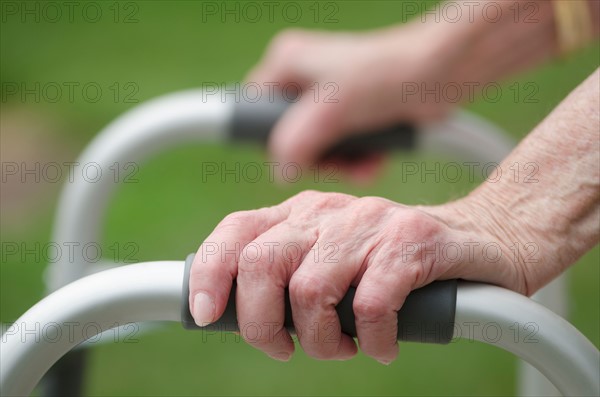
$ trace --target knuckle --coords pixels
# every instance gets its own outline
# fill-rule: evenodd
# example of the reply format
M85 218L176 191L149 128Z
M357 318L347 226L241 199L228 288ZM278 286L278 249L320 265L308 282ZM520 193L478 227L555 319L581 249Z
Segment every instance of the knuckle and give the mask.
M386 200L379 197L369 196L365 196L367 197L362 197L356 200L356 204L360 205L361 207L370 208L387 208L389 205L389 201Z
M309 209L316 210L328 209L341 207L357 199L353 196L341 193L329 192L321 192L313 190L305 190L293 197L292 201L307 204Z
M238 262L238 273L241 275L256 273L260 271L259 267L256 262L252 262L246 259L245 259L243 255L240 255Z
M304 307L312 307L321 303L322 303L327 293L327 285L321 278L306 276L301 276L297 273L291 278L289 286L290 297L297 306Z
M275 277L277 265L269 259L269 255L265 255L260 249L260 245L254 244L251 249L249 244L241 251L238 262L238 273L244 276L254 275L258 277ZM257 251L249 253L249 250L254 250L255 247Z
M394 311L385 300L372 296L364 297L355 298L353 302L353 310L359 323L375 323L381 321L388 316L394 313Z
M325 209L338 208L343 206L356 199L349 195L341 193L322 193L317 197L316 197L313 205L315 210L321 210Z
M421 285L425 280L429 278L429 274L433 268L433 264L428 264L423 260L419 261L419 262L405 268L403 272L404 277L408 284L414 288L414 286ZM426 268L431 270L427 271L426 272Z
M406 241L407 239L416 242L434 242L438 241L443 229L443 225L435 219L416 209L404 209L394 213L389 224L393 231L391 235Z
M218 227L223 228L232 228L247 227L254 217L252 211L239 211L228 214L219 224Z
M396 214L396 218L397 224L407 229L412 230L420 230L425 217L419 212L412 209L405 209L400 211Z
M307 34L306 32L300 29L293 28L289 28L283 30L277 34L273 39L271 43L271 49L274 51L286 51L289 47L294 47L302 43L306 40Z
M362 197L357 199L351 204L357 214L359 214L361 219L369 220L370 219L379 219L387 213L393 208L388 200L382 198L376 197Z

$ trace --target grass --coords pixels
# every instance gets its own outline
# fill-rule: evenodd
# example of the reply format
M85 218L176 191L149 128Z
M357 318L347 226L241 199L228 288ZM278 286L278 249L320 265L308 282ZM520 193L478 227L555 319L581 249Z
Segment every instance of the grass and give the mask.
M140 101L179 89L198 86L205 82L225 83L242 79L247 70L255 63L274 33L290 24L277 17L273 23L222 22L217 18L202 22L202 3L189 1L137 1L136 24L113 23L110 3L99 3L107 17L91 24L77 16L72 24L64 19L56 23L27 21L9 17L1 24L1 84L16 82L33 83L96 82L105 90L99 101L91 104L80 96L71 101L64 97L56 103L11 97L2 101L2 115L23 108L47 118L61 127L58 142L72 149L70 161L106 123L136 104L115 100L109 87L117 81L121 88L130 81L140 90L133 96ZM87 382L88 395L506 395L514 393L516 360L508 354L489 346L461 341L445 347L402 344L400 360L385 368L361 355L350 362L320 362L307 358L300 350L289 364L279 364L230 336L223 342L217 335L206 338L172 324L152 333L138 335L139 343L101 345L93 348ZM439 203L465 194L478 183L443 183L399 182L397 175L403 156L395 156L385 175L372 186L360 188L343 183L317 184L305 181L285 187L266 183L198 181L203 161L226 162L265 161L261 150L251 147L233 147L221 145L195 145L160 154L141 167L137 183L121 186L113 198L106 219L103 243L134 241L139 247L136 260L182 259L198 245L220 219L229 212L277 203L306 188L341 191L359 195L380 195L406 204ZM519 139L535 126L564 96L599 65L599 50L592 46L568 60L554 62L504 84L506 94L496 103L478 101L468 108L492 120ZM10 323L43 296L43 261L3 256L0 272L0 322ZM570 271L571 320L597 347L600 342L600 318L597 310L600 299L599 250L597 246ZM359 30L396 23L402 14L402 2L386 1L338 1L337 24L315 24L309 12L294 26L334 30ZM59 185L48 186L37 207L24 221L26 228L2 228L2 242L48 243ZM506 87L515 82L534 82L539 88L537 103L515 103ZM130 11L123 2L118 4L122 12ZM429 158L408 157L416 161L433 161ZM11 209L3 203L3 212Z

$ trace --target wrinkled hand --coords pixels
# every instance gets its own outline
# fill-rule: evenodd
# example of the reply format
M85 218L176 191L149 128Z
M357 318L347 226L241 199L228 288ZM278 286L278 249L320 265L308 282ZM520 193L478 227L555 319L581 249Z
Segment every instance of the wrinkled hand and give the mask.
M490 282L520 291L524 289L523 273L519 261L513 261L509 249L477 224L491 225L480 218L476 223L468 219L475 211L458 201L446 207L408 207L377 197L358 198L343 194L308 191L299 194L278 205L253 211L236 212L226 217L200 247L192 267L190 279L190 306L196 322L203 326L218 319L225 309L233 280L237 279L236 303L239 326L244 339L273 358L287 361L295 349L290 335L284 327L284 288L289 287L294 325L301 345L308 355L318 359L348 359L358 352L354 340L341 332L335 306L344 296L351 285L358 288L353 302L358 340L363 352L383 363L390 363L397 355L397 313L410 291L438 279L462 278ZM253 330L252 334L242 332L250 322ZM491 252L489 244L496 244Z
M324 152L348 134L373 131L400 122L416 122L440 118L456 104L436 100L434 95L430 95L423 101L420 84L427 82L429 90L442 79L452 79L449 63L453 61L448 49L456 49L458 46L443 46L443 36L431 37L435 32L420 24L359 34L315 32L299 30L289 30L279 34L271 43L264 57L248 76L247 81L261 84L278 83L282 86L291 83L299 84L304 90L299 101L290 108L275 127L270 142L270 150L275 160L282 163L295 162L304 166L315 163ZM377 170L383 159L375 156L357 164L337 163L358 179L369 179ZM406 94L405 84L411 84L413 91L418 84L419 93Z

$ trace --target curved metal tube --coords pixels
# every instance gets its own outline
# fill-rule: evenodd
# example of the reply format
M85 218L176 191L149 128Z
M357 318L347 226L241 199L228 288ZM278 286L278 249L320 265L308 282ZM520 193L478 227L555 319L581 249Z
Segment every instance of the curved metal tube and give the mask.
M502 130L488 121L472 113L465 111L457 111L453 116L444 121L423 125L422 130L418 137L418 146L424 151L431 153L443 154L447 157L453 158L465 162L477 162L482 166L489 163L499 164L514 148L515 142Z
M85 339L116 326L143 321L181 321L181 299L184 262L153 262L122 266L82 278L48 296L29 310L3 335L0 353L0 390L2 395L28 395L46 371L63 355ZM600 369L600 353L580 332L562 318L526 297L498 287L472 283L460 283L457 298L455 336L485 342L502 348L526 360L547 376L565 395L598 395L600 388L598 377ZM536 324L535 343L528 343L521 337L515 338L513 328L516 322L520 327L530 323ZM89 325L86 332L77 332Z
M0 394L4 396L15 395L29 395L41 378L59 358L82 342L112 328L138 322L155 321L180 321L181 293L184 263L179 261L142 263L118 267L82 278L52 293L35 305L16 321L2 336L0 355Z
M60 245L94 243L99 241L103 216L110 196L116 188L114 177L109 171L116 162L119 168L129 162L141 162L158 152L189 142L200 141L226 141L229 137L235 102L223 102L219 95L206 95L200 90L190 90L164 96L141 105L128 112L106 127L92 142L78 159L79 166L93 165L92 170L100 170L103 174L99 181L87 179L82 171L71 175L72 180L66 184L60 198L53 234L53 241ZM498 162L511 151L513 144L500 130L482 119L460 112L443 122L423 126L417 138L417 146L424 151L441 151L452 154L464 161ZM90 266L95 266L65 257L49 265L46 274L47 290L52 291L90 273Z
M116 163L121 166L128 162L141 162L156 153L177 145L197 141L223 141L229 138L229 131L235 104L223 102L219 95L204 95L201 90L190 90L164 96L136 107L105 128L88 147L78 160L80 165L93 164L104 172L105 177L94 183L85 180L81 173L72 174L73 181L66 184L61 196L54 229L53 241L59 244L98 242L101 232L102 221L109 198L117 185L108 174L111 166ZM515 144L502 131L484 120L467 112L458 112L447 120L423 126L417 137L417 146L421 151L442 153L458 160L484 163L501 161L510 151ZM81 258L78 263L64 256L60 262L50 264L46 272L46 283L50 292L75 280L102 268L96 264L87 264ZM564 282L560 280L542 291L548 297L536 296L545 303L565 300Z
M198 89L164 96L139 106L119 118L104 129L85 150L77 161L81 165L94 164L93 168L101 170L104 174L98 181L86 179L84 172L77 172L72 175L72 182L66 183L60 198L53 236L53 241L60 245L77 242L83 244L99 242L102 222L110 196L116 187L114 176L109 174L110 167L117 162L120 167L129 162L142 162L152 155L182 143L198 141L205 142L226 140L228 125L233 109L231 104L223 103L217 97L208 99ZM86 264L65 257L49 265L46 274L46 282L51 292L87 274Z
M497 346L516 355L537 369L564 395L582 396L587 395L596 396L600 394L600 353L596 347L571 324L547 308L521 295L496 286L464 282L458 287L455 323L455 337L465 338L482 342Z

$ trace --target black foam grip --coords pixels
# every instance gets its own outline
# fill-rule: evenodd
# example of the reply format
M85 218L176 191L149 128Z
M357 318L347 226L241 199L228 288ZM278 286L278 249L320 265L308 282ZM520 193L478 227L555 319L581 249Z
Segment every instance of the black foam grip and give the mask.
M434 282L424 287L411 292L398 314L398 340L425 343L448 344L453 337L456 302L457 280L446 280ZM219 320L205 327L198 327L194 321L190 311L189 302L189 275L194 256L194 254L190 254L187 258L184 272L182 294L182 323L184 328L191 330L222 331L228 332L239 331L235 305L235 282L230 293L229 300L225 311ZM351 336L356 337L355 317L353 311L353 301L355 293L355 288L351 287L343 299L336 307L340 320L342 332ZM292 312L288 294L286 290L285 297L285 326L290 332L294 332L292 317Z
M344 140L322 154L322 158L336 157L350 161L361 158L373 153L383 152L393 150L409 150L414 149L416 142L416 129L409 124L402 124L378 130L362 133L358 132L350 135ZM233 114L230 130L230 137L235 141L250 141L265 144L273 127L292 102L279 98L263 99L253 102L243 100L236 102Z

